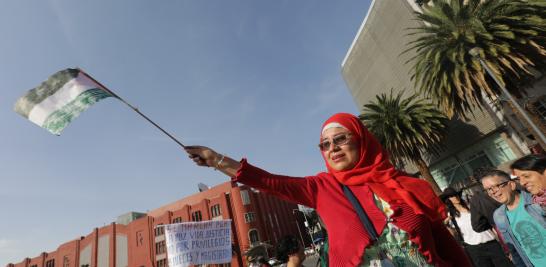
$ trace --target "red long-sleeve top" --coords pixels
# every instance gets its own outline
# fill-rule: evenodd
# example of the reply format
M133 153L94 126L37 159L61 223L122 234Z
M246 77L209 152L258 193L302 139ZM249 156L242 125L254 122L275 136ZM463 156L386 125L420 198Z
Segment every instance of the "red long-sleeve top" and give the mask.
M255 188L283 199L316 209L326 225L329 237L329 266L357 266L361 263L365 248L371 246L370 239L352 205L343 192L341 186L332 175L325 173L320 173L315 176L299 177L292 177L272 174L259 168L253 166L243 159L241 166L233 180ZM404 203L398 202L388 203L394 212L390 218L391 222L409 234L410 240L418 245L420 251L430 263L436 266L471 266L467 256L441 222L432 222L424 215L416 215L410 207ZM370 218L377 232L381 233L386 221L386 217L373 201L373 194L368 186L349 186Z

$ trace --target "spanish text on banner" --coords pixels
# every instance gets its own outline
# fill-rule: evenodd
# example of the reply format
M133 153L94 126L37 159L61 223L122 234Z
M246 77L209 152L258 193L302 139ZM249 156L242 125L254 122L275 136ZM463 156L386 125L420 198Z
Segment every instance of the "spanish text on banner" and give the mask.
M168 259L170 267L178 267L199 264L214 264L227 263L231 262L232 255L231 238L231 220L220 220L216 221L192 222L165 225L165 233Z

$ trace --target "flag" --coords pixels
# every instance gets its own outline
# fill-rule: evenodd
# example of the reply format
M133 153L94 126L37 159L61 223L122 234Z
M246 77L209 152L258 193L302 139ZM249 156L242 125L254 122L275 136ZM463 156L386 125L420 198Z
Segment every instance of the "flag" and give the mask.
M61 131L74 119L81 113L95 103L105 98L115 96L79 69L65 69L54 74L39 86L31 90L17 101L14 107L15 112L19 114L56 135L60 135Z

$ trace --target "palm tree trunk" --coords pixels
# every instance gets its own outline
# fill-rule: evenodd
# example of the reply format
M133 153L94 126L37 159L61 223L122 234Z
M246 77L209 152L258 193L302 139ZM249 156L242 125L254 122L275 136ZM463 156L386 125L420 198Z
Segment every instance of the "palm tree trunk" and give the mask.
M422 177L430 184L433 190L436 194L436 195L440 195L442 193L441 190L434 179L432 175L428 166L421 156L419 156L415 161L420 172Z

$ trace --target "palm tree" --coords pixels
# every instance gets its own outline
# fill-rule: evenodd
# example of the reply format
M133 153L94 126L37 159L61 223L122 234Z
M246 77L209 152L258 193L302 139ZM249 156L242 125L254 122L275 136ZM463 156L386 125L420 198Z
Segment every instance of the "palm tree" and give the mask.
M546 6L542 0L433 0L431 4L422 6L424 12L416 14L417 18L423 22L421 27L411 28L411 35L416 35L416 39L409 43L406 52L412 51L417 54L407 62L413 63L413 76L416 87L424 96L429 97L450 117L457 115L465 117L465 113L470 112L472 107L481 105L484 94L494 99L501 94L493 80L487 75L477 59L471 56L468 51L475 47L481 48L481 56L487 64L514 95L521 96L525 87L530 86L539 72L546 73Z
M416 164L423 178L429 182L434 190L438 195L442 192L433 178L427 165L422 156L424 152L433 155L437 155L441 149L441 143L447 135L447 130L448 118L434 107L435 106L422 99L419 99L416 93L405 99L402 98L402 91L394 97L392 89L389 95L384 93L376 96L376 100L364 105L363 112L359 117L370 131L378 140L390 154L391 157L395 164L399 165L403 160L407 160Z

